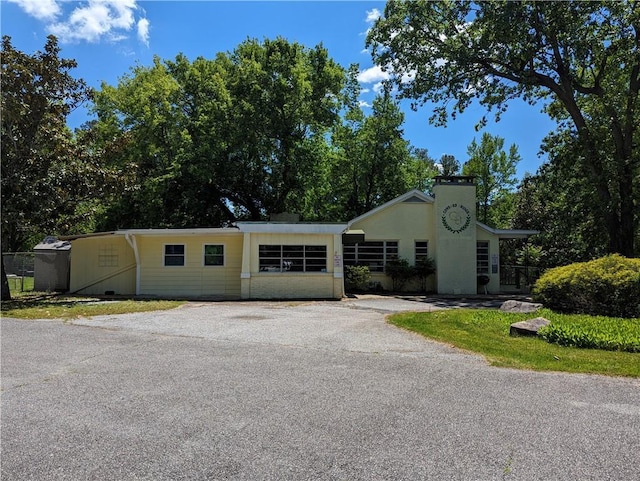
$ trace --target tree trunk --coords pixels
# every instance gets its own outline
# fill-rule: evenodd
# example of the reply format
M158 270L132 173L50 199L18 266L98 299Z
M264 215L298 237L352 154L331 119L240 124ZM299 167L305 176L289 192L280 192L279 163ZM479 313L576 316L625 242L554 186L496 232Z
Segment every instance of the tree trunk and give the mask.
M634 205L633 176L633 170L631 165L627 165L624 170L624 174L619 182L620 198L620 212L619 231L617 235L615 252L619 253L627 257L633 257L635 253L634 247L635 221L636 209Z
M0 264L1 262L1 277L2 275L1 282L2 283L1 290L1 300L6 301L11 300L11 296L7 278L4 264L3 255Z

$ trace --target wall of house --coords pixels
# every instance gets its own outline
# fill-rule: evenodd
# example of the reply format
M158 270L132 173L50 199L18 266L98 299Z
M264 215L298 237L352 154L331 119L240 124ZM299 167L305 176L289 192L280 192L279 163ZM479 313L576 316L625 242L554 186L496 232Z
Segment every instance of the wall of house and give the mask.
M265 299L310 298L341 298L343 294L342 255L341 236L330 234L313 234L287 233L283 234L246 232L244 240L244 263L242 271L242 298ZM327 250L327 261L326 272L270 272L260 271L259 256L259 245L325 245Z
M428 241L428 256L435 258L436 246L436 238L433 218L434 214L434 204L430 202L410 202L405 201L388 207L352 224L349 229L360 229L365 231L365 241L398 241L398 256L405 259L413 266L415 258L415 241ZM380 283L385 290L392 290L392 281L386 274L372 272L372 281ZM428 291L435 290L435 276L430 276L427 286ZM418 288L417 283L413 282L409 285L405 286L405 290L414 290Z
M135 295L135 260L132 248L128 244L123 236L114 235L95 237L81 238L72 241L70 276L70 292L91 295L102 295L109 293L124 295Z
M435 199L435 225L437 241L436 259L437 267L437 282L439 294L476 294L478 289L477 285L476 246L476 188L474 183L436 183L433 188Z
M231 230L229 234L177 235L135 235L138 248L140 263L140 295L154 295L166 297L180 296L189 297L240 298L240 275L242 263L242 234ZM183 266L164 266L165 246L168 244L183 244L185 248L185 261ZM204 261L204 244L224 245L224 266L205 266Z

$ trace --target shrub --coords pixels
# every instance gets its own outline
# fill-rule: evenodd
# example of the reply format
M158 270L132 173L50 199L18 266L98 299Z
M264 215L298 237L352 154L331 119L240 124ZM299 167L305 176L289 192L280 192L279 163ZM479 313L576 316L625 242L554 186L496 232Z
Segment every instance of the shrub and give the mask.
M351 292L366 291L371 280L371 274L368 266L345 266L345 289Z
M406 282L415 276L415 270L406 259L400 258L388 260L385 266L385 274L392 278L392 287L393 291L398 291L402 289Z
M590 348L617 351L640 352L640 319L627 319L598 316L591 317L585 316L576 319L575 315L569 316L554 314L551 324L541 329L538 334L550 343L581 348Z
M426 291L427 279L436 272L435 261L431 258L422 258L417 261L414 267L414 271L415 275L419 280L420 284L420 288L422 292Z
M548 270L538 279L533 289L534 299L543 303L546 307L557 311L630 318L640 317L640 259L630 259L614 254L592 261L573 264Z

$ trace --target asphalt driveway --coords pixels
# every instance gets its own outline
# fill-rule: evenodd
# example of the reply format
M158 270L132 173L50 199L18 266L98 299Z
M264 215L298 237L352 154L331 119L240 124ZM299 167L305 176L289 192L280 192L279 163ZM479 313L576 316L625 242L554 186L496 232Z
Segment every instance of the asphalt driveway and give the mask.
M94 479L99 480L223 480L411 480L415 479L516 480L640 480L640 381L596 376L528 372L488 367L482 358L427 340L384 323L385 314L401 310L432 310L451 306L449 301L429 303L376 297L342 302L303 302L191 303L172 311L84 319L71 322L1 320L2 415L2 480Z

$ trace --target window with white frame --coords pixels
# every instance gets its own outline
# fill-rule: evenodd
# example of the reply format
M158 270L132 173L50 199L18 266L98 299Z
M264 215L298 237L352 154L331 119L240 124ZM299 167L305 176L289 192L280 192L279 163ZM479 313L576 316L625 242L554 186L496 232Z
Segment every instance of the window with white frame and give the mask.
M327 272L327 249L326 245L259 245L259 270L262 272Z
M398 241L368 241L352 245L343 245L344 265L364 265L368 266L371 272L384 272L384 268L387 262L398 257Z
M477 274L489 274L489 241L477 241Z
M185 266L185 244L166 244L164 247L164 266Z
M204 266L224 266L224 245L218 244L204 244Z
M428 259L428 241L415 241L414 247L415 249L414 265L416 265L421 261Z

